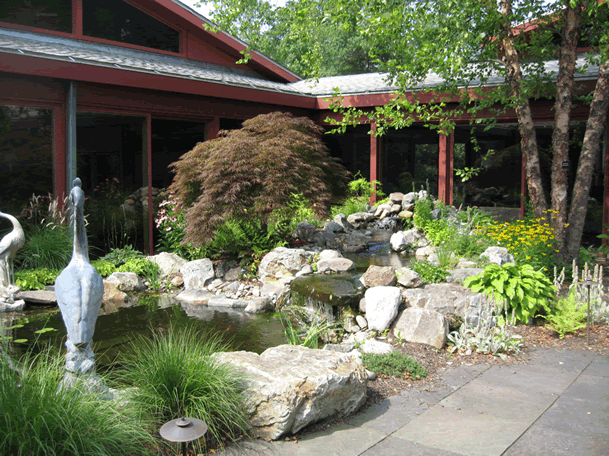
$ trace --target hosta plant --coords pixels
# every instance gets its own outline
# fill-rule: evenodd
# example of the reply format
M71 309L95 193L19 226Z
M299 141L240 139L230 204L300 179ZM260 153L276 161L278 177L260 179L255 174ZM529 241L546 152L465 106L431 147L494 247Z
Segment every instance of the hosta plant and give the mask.
M469 287L472 291L483 293L500 304L505 304L514 315L517 321L525 323L535 316L539 310L550 306L555 297L556 288L542 271L537 271L530 265L516 265L512 263L502 265L492 264L487 266L481 274L469 277L464 282L464 286Z

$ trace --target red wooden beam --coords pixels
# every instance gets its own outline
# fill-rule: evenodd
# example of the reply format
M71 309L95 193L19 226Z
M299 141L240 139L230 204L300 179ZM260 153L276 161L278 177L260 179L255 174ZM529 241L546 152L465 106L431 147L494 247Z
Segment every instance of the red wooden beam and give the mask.
M440 132L439 139L439 155L438 192L438 199L444 201L445 204L452 205L453 199L453 166L454 144L454 133L446 134Z
M74 37L79 39L83 38L83 0L72 0L72 33Z
M206 123L205 128L205 140L209 140L214 139L218 137L218 133L220 129L220 118L216 116L213 119Z
M183 93L267 104L281 105L311 109L315 109L315 98L292 94L268 91L262 89L231 86L191 79L172 77L134 71L127 69L118 69L99 66L81 64L13 54L3 54L0 63L0 71L23 74L51 77L81 81L110 84L123 86Z

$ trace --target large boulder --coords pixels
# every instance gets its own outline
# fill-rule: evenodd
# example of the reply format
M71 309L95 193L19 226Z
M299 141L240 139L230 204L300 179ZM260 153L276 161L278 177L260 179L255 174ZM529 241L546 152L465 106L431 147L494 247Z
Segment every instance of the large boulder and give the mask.
M316 226L307 222L299 222L293 236L293 237L300 239L307 242L311 241L314 235L316 230Z
M147 256L146 259L158 265L163 275L172 275L179 272L181 267L185 265L188 262L182 258L174 253L163 252L153 256Z
M450 283L455 283L462 284L467 277L478 275L485 271L481 268L475 268L464 268L449 270L449 275L446 281Z
M393 331L397 338L401 338L409 342L421 343L433 346L439 349L445 344L449 327L447 320L444 316L437 312L432 310L415 307L411 307L402 311L394 323Z
M359 358L349 354L331 351L309 349L301 346L284 345L268 349L260 355L245 351L217 354L218 361L227 363L243 374L246 387L244 393L248 415L256 436L265 439L276 440L287 434L296 433L311 423L333 416L344 416L357 410L365 402L367 374Z
M394 286L397 282L395 271L391 266L387 266L383 267L375 265L370 265L364 274L360 278L360 280L365 287L370 288L384 286Z
M442 283L438 284L428 284L421 288L402 289L402 296L407 307L418 307L436 311L443 315L450 314L456 315L466 319L479 313L479 309L488 307L487 298L482 294L473 292L465 287L451 283Z
M334 217L333 222L336 223L341 226L344 230L345 231L353 229L353 226L348 222L346 214L340 213Z
M513 255L509 254L507 248L503 247L493 246L495 247L489 247L479 256L482 258L487 258L490 263L494 263L500 265L508 263L516 263Z
M196 260L187 263L180 268L180 271L184 280L184 286L186 290L202 290L214 279L215 275L212 261L207 258Z
M406 231L399 231L395 233L391 236L390 242L393 249L398 252L403 252L420 246L425 243L424 239L424 235L416 229L411 229Z
M367 290L365 294L366 308L366 318L368 322L369 329L379 331L383 331L389 328L390 325L397 315L399 306L402 300L399 287L374 287Z
M279 247L265 255L260 264L258 271L259 277L262 282L276 282L283 278L293 276L302 269L305 265L310 263L313 258L313 253L302 249L291 249L283 247Z

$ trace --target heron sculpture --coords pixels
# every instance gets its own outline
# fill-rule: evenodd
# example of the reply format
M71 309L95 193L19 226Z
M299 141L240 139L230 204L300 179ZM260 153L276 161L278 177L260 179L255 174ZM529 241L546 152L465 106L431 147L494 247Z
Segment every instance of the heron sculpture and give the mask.
M18 250L24 246L25 242L25 237L24 232L19 221L12 215L0 212L0 216L8 220L12 223L13 227L12 231L3 237L0 243L0 288L4 288L8 290L15 284L14 273L14 259Z
M74 231L73 254L70 262L57 278L55 284L56 297L67 331L68 338L66 345L68 351L66 357L66 370L77 375L84 375L93 376L95 369L94 355L91 348L93 335L98 314L101 306L104 289L102 278L89 261L88 246L84 217L84 207L85 196L80 178L76 178L73 182L73 187L70 193Z

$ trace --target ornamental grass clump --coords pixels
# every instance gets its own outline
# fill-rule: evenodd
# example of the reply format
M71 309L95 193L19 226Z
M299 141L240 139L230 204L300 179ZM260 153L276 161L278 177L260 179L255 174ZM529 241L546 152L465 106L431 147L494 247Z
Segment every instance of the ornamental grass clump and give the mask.
M542 218L517 220L510 222L496 222L478 227L477 233L485 237L496 244L507 248L518 264L529 264L536 270L540 270L549 277L554 266L557 251L554 233L554 229L550 226L549 219L556 216L554 211L549 210L544 212L547 216Z
M122 356L120 378L126 384L135 387L129 399L144 417L159 427L166 422L184 416L202 419L209 426L205 438L197 443L198 450L214 448L234 440L247 433L250 427L242 393L244 386L243 378L230 365L217 361L215 354L222 351L228 351L228 345L220 340L220 336L199 333L191 328L177 330L172 327L166 330L154 333L152 339L143 337L136 341L129 352Z
M13 456L46 455L64 456L85 455L113 456L118 455L141 455L152 454L153 438L146 423L134 413L134 409L127 404L119 405L114 401L104 400L98 395L77 388L59 389L65 372L63 355L45 351L35 356L27 356L19 362L13 361L4 353L0 351L0 454Z

